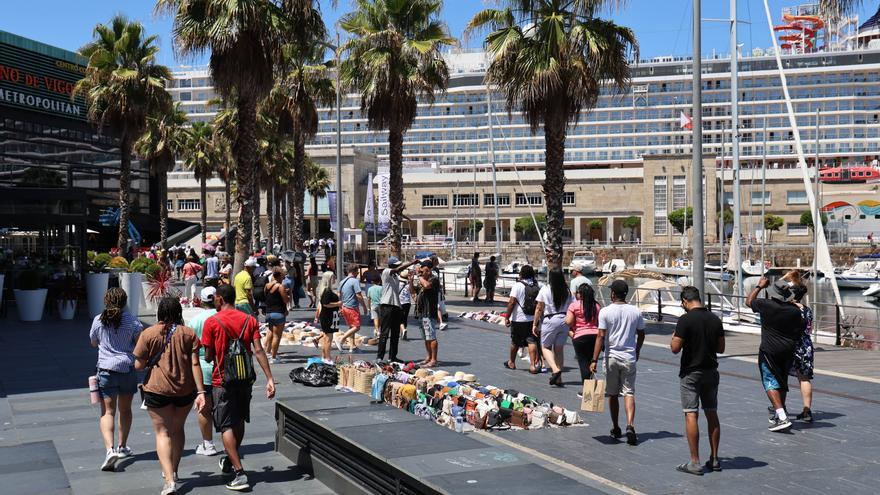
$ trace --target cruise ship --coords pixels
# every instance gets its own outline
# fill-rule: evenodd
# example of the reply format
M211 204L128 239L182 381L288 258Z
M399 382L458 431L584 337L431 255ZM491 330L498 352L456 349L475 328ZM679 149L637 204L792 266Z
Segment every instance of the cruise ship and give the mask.
M880 21L876 15L833 44L798 47L785 42L783 59L806 154L814 158L817 148L822 163L862 164L880 154L880 31ZM493 133L495 162L499 169L541 169L544 163L544 142L542 134L533 135L520 113L507 111L501 94L488 89L483 79L490 59L483 51L455 51L446 55L451 75L447 92L438 94L434 105L421 104L415 123L405 136L404 155L406 168L458 172L490 165L490 115ZM569 128L565 159L567 168L638 166L643 155L690 153L692 135L680 122L690 114L693 60L685 57L660 57L633 63L631 91L623 95L604 90L595 109L583 112L578 123ZM794 144L773 52L755 48L750 54L740 54L739 75L740 155L745 167L764 158L782 166L795 163ZM731 134L730 57L713 55L700 61L703 74L703 155L729 158ZM192 120L211 120L216 109L207 103L215 96L207 69L189 69L176 72L171 91ZM341 118L343 145L388 160L387 133L370 131L355 94L344 96ZM322 108L319 132L309 149L336 146L336 109ZM790 27L783 16L780 27ZM801 11L815 6L798 6Z

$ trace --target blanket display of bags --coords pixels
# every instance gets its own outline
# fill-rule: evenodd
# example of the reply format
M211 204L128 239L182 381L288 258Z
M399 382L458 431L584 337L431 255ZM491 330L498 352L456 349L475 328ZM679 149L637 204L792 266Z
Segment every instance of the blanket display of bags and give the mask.
M338 373L337 366L320 363L313 363L305 367L296 368L291 371L289 377L294 382L313 387L319 387L336 386L338 382Z
M291 374L291 378L311 386L318 380L305 376L313 365L333 368L334 373L338 373L338 388L368 395L374 400L401 409L459 432L474 430L538 429L546 427L560 427L581 424L581 419L577 412L546 402L512 389L503 389L479 383L474 375L461 372L452 373L442 370L421 369L413 364L384 364L380 366L367 361L352 361L346 363L338 362L336 366L314 364L308 368L295 370ZM301 380L294 377L298 370Z

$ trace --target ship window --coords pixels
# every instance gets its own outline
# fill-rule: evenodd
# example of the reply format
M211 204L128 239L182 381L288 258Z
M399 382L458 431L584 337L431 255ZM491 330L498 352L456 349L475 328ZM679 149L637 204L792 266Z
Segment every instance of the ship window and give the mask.
M860 216L859 214L859 219L863 220L866 219L866 215L862 214Z
M848 214L844 216L844 219L847 220L851 220L852 216Z

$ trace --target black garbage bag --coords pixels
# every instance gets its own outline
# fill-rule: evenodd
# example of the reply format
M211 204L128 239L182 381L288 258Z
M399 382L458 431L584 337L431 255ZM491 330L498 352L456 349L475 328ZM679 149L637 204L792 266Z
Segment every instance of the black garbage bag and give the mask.
M338 372L336 366L320 363L313 363L305 367L294 368L289 375L290 379L296 383L301 383L306 386L319 387L335 386L338 382Z

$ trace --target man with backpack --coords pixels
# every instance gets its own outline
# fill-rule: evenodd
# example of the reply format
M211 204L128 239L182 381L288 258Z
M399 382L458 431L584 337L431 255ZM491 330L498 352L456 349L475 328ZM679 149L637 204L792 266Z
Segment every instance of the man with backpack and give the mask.
M517 368L515 361L519 348L528 347L530 362L530 373L537 374L540 370L538 363L539 358L537 340L531 331L537 306L537 297L541 287L536 280L534 270L530 265L523 265L520 269L518 280L511 289L506 310L507 317L505 323L511 330L511 341L509 361L504 362L504 367L512 370Z
M214 297L218 313L206 320L203 326L201 342L205 350L205 360L213 363L212 383L213 415L215 429L221 436L227 454L220 459L220 470L225 474L234 473L234 477L225 487L238 491L250 488L247 477L243 469L238 451L244 438L245 423L250 421L250 407L252 386L256 379L252 358L255 356L267 379L266 394L269 399L275 398L275 386L268 360L260 341L259 325L256 319L236 309L232 303L236 296L234 287L225 285L218 288Z
M263 315L267 314L266 310L265 295L266 297L265 288L269 281L272 270L266 268L267 258L261 257L257 259L257 266L252 275L252 290L253 300L256 306L256 311L253 316L258 316L262 309Z

